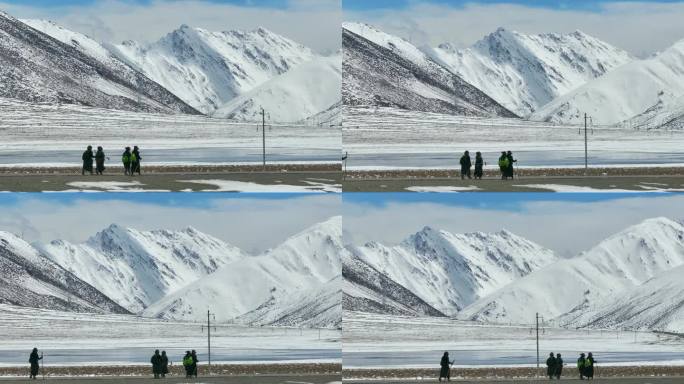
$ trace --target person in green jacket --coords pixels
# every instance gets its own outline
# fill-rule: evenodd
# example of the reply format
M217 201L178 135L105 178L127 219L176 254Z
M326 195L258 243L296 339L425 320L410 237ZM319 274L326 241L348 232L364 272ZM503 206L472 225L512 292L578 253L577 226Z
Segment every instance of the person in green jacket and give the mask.
M83 163L82 168L82 175L85 175L86 172L89 172L92 176L93 172L93 163L94 155L92 150L92 146L88 145L86 150L82 155L82 159Z
M580 380L584 380L585 366L586 359L584 353L581 353L580 356L577 361L577 366L579 373Z
M546 361L547 371L547 376L552 380L555 375L556 371L556 366L557 362L553 352L551 352L549 357L548 357Z
M508 166L509 162L508 157L505 151L502 151L500 156L498 160L498 164L500 169L501 175L501 179L506 181L507 177Z
M586 376L588 380L593 380L594 376L594 366L596 363L596 361L593 356L591 352L589 352L587 357L585 361L584 367L585 367L584 371L584 375Z
M131 172L131 154L130 147L126 147L124 152L122 155L122 162L124 167L124 171L125 175L129 175Z
M191 378L193 373L193 363L194 361L190 351L186 351L186 353L184 357L183 358L182 363L186 372L186 378Z

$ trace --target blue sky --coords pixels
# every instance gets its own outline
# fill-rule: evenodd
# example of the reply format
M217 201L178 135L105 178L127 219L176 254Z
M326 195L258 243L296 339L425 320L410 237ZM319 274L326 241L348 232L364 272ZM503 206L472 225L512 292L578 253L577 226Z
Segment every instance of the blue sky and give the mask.
M190 226L253 253L258 253L279 244L288 237L310 226L338 215L341 210L341 197L337 194L246 194L224 193L146 193L142 194L84 193L61 193L55 194L22 193L18 194L0 194L0 230L23 236L28 242L39 241L44 242L61 239L76 243L85 241L91 236L112 224L143 230L165 229L180 230Z
M73 6L89 5L100 2L102 0L4 0L3 3L9 3L33 6L48 7ZM290 3L288 0L203 0L206 2L220 4L227 4L240 6L257 7L287 8ZM152 0L122 0L122 2L133 4L141 4L146 5L152 3ZM172 2L173 0L166 0Z
M540 0L482 0L478 1L462 0L343 0L343 6L345 10L365 10L392 9L402 9L418 3L426 3L444 5L455 7L461 7L467 4L517 4L526 6L547 8L561 10L583 9L584 10L599 10L604 5L608 3L629 2L673 3L682 2L679 0L662 0L658 1L638 0L572 0L562 1Z
M397 244L426 226L455 233L485 232L490 233L505 229L553 250L564 256L573 256L590 248L606 238L646 219L657 217L665 217L675 220L684 220L684 194L607 194L575 193L562 194L550 193L496 193L378 194L348 193L343 196L343 225L346 244L361 245L369 241L376 241L389 245Z

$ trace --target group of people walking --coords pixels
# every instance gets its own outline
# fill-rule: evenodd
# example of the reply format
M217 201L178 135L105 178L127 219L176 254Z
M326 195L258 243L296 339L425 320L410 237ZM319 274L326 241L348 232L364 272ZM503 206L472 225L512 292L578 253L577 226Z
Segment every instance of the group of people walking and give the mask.
M92 146L88 145L82 156L83 165L82 166L82 175L85 175L86 173L93 174L93 163L95 163L95 173L102 176L105 169L105 160L109 160L104 151L102 146L98 146L96 152L93 152ZM131 151L131 147L126 147L122 155L122 162L124 169L124 174L132 176L136 173L139 175L141 174L141 168L140 166L142 158L139 147L135 145Z
M581 353L577 361L577 366L580 380L588 379L589 380L593 380L594 374L594 369L596 362L591 352L587 354ZM547 371L547 376L551 379L555 378L560 380L562 373L564 363L560 353L554 355L552 351L549 357L546 361Z
M160 350L155 350L154 354L151 358L152 370L155 379L165 378L169 371L169 360L166 351L162 351L160 355ZM198 377L198 361L196 350L186 351L186 352L182 360L182 363L185 370L186 378Z
M483 175L483 169L486 164L483 159L481 152L476 152L474 167L474 175L470 173L473 165L469 151L465 151L460 159L461 175L461 179L469 178L482 179ZM513 156L512 151L502 151L501 155L498 160L498 163L501 174L501 180L514 179L514 165L517 161Z
M591 352L587 354L581 353L577 361L577 365L581 381L585 379L593 380L594 374L594 369L596 362ZM564 362L560 353L554 354L552 351L546 361L547 371L547 375L551 380L555 379L560 380L563 370ZM443 378L450 382L450 369L454 362L455 361L450 360L448 351L444 353L440 361L440 367L439 380L441 382Z

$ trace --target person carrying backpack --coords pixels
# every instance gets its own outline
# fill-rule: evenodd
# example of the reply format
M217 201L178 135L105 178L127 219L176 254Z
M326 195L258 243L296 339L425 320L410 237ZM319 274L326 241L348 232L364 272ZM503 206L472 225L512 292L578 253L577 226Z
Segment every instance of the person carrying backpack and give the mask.
M577 366L579 373L580 380L584 380L585 366L586 361L584 353L581 353L580 356L577 361Z
M587 357L585 361L585 367L584 374L587 378L589 380L593 380L594 376L594 366L596 363L596 361L593 356L591 352L589 352Z
M469 153L469 151L465 151L463 155L460 160L461 172L461 179L464 179L466 175L469 179L473 178L471 176L471 165L472 167L471 159Z
M193 359L190 351L186 351L186 353L184 357L183 358L182 363L185 369L186 373L186 378L191 378L192 376L193 363Z
M546 361L547 371L547 376L552 380L556 373L556 366L557 362L553 352L551 352L549 357L548 357Z
M134 146L133 150L131 154L131 175L132 175L137 172L139 175L141 174L140 165L142 158L140 154L140 151L138 146Z
M131 170L131 156L130 147L126 147L124 152L122 155L122 162L124 167L124 171L125 175L129 175Z
M505 151L502 151L500 156L498 160L498 164L500 169L501 175L501 179L503 180L507 179L507 172L509 164L508 156L507 155Z

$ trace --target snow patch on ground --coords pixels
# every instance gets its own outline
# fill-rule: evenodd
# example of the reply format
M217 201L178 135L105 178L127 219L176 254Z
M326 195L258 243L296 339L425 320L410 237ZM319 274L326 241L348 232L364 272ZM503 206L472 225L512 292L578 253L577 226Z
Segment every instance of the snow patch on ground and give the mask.
M425 193L426 192L443 193L447 192L455 193L459 192L476 191L480 190L480 188L476 186L461 187L455 186L414 186L405 188L405 190L413 192L421 192Z
M276 192L299 193L303 192L336 193L341 193L341 185L337 184L331 184L309 181L305 181L306 185L301 186L281 184L271 185L237 181L212 179L213 180L179 180L179 182L183 182L199 184L214 185L218 189L205 189L204 192L235 192L258 193L267 192L271 193Z

